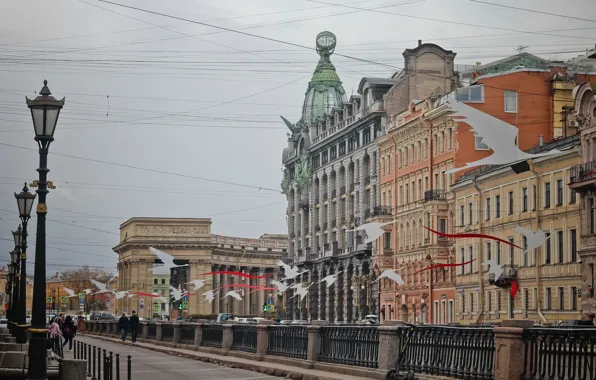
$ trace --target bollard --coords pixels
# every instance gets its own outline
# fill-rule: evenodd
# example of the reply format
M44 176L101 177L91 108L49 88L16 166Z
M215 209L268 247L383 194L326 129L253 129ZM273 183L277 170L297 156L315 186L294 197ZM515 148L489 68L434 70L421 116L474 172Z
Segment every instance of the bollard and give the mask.
M109 373L109 380L113 380L113 353L111 350L109 353L110 368Z
M98 380L95 375L96 375L96 347L94 344L93 349L93 365L92 380Z
M87 349L88 353L87 355L88 369L88 377L90 377L92 376L91 371L91 345L87 345Z
M116 380L120 380L120 368L119 359L119 355L117 352L116 357Z
M104 369L103 367L104 375L104 379L102 380L109 380L109 359L105 357L104 358L103 362L104 364Z
M102 361L102 349L98 347L98 362L101 363ZM97 379L100 380L101 380L101 365L98 365L98 372ZM105 358L105 353L104 355L104 360Z
M132 373L131 364L131 357L132 356L128 355L127 360L127 380L131 380L132 378L132 376L131 371Z

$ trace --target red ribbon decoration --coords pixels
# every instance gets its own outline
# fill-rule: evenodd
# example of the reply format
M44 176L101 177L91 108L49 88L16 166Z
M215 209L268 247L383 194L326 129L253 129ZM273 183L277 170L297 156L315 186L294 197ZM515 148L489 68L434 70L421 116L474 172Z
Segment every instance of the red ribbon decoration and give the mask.
M477 259L472 259L472 260L462 263L438 264L430 266L414 272L414 274L416 274L423 271L437 268L442 267L451 267L464 266L471 263Z
M272 276L272 274L269 274L261 276L257 276L246 274L241 272L233 271L217 271L215 272L210 272L201 274L201 276L203 275L224 274L236 275L242 277L253 279L259 279L266 278Z
M522 249L522 248L510 242L493 236L482 234L471 234L467 233L461 234L448 234L439 232L431 229L425 226L424 227L424 228L440 236L450 238L484 238L488 239L502 242L506 244L517 248Z
M226 285L219 287L219 289L223 289L233 287L239 287L255 289L260 290L277 290L277 288L269 288L261 286L256 285L240 284L227 284L229 285Z

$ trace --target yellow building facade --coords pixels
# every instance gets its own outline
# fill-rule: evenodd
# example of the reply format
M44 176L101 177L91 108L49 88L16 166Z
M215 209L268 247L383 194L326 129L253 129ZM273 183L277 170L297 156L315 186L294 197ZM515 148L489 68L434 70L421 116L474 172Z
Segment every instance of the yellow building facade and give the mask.
M465 324L500 321L504 319L530 319L543 324L566 320L580 319L582 290L579 252L580 226L579 196L568 188L571 168L580 163L579 135L559 140L555 143L535 148L532 152L547 151L554 148L565 150L564 154L540 158L510 166L494 166L478 169L463 176L454 184L455 199L453 211L457 234L484 234L499 238L523 248L528 247L528 238L514 230L518 226L533 231L540 229L549 236L543 245L533 250L527 251L502 242L484 238L455 238L456 263L474 261L456 270L456 321ZM505 266L498 287L488 277L488 267L480 263L492 259ZM515 297L511 297L510 288L511 281L517 281L519 289Z

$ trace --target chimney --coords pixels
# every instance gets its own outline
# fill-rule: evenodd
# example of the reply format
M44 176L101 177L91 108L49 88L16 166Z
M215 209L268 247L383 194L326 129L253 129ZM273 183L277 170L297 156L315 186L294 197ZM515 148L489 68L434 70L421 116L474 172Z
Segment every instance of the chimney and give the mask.
M422 40L418 40L418 46L421 46L422 44Z
M542 146L543 144L543 135L540 135L539 138L539 145Z

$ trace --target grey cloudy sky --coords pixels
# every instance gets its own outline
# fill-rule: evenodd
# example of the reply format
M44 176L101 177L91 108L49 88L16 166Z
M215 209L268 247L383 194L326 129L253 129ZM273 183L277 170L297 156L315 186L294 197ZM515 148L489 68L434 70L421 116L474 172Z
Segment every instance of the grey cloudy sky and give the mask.
M286 145L286 129L278 115L298 121L303 95L318 58L315 51L116 6L95 0L25 0L0 2L0 143L35 149L31 120L23 96L34 97L46 78L55 97L67 97L50 152L253 186L244 187L139 170L50 154L50 178L60 187L48 196L48 273L84 264L115 268L116 256L110 249L118 242L118 225L131 216L213 217L213 233L254 238L264 233L286 233L284 195L259 188L279 189L281 151ZM115 0L116 2L265 37L313 47L316 33L330 29L338 37L337 53L375 61L379 66L339 56L332 58L348 94L356 89L361 76L388 76L403 66L402 50L415 46L419 38L458 52L457 64L485 63L514 54L517 45L529 45L526 51L548 58L567 59L593 46L596 35L596 22L547 15L493 6L469 0L376 0L340 2L336 0L239 0L197 1ZM0 253L13 249L11 230L17 226L16 203L10 194L21 189L23 181L37 179L37 152L0 145ZM491 1L495 3L582 18L593 5L592 0L560 0ZM35 218L31 219L30 256L33 260Z

